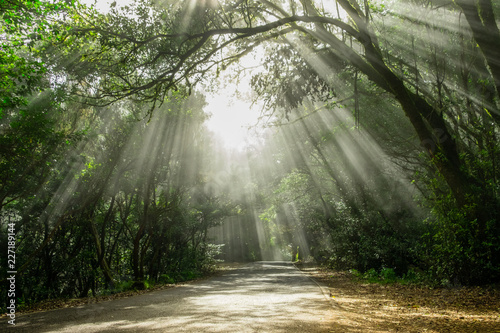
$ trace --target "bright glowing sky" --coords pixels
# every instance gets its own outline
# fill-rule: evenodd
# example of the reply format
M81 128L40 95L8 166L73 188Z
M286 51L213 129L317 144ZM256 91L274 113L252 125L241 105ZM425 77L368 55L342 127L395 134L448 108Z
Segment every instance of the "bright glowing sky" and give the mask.
M207 123L207 127L221 138L225 145L232 148L242 149L246 144L246 142L249 137L248 125L253 125L256 120L253 116L253 112L249 112L250 108L249 104L241 101L237 101L231 105L227 105L227 98L221 95L216 96L211 96L207 98L209 104L206 108L206 111L210 112L212 116Z
M256 106L251 107L251 103L240 100L233 96L237 87L233 84L226 84L226 87L213 94L205 92L207 104L204 110L212 116L207 122L207 127L217 135L222 141L226 147L241 150L251 141L251 131L248 130L248 126L256 124L260 109ZM96 8L102 12L106 12L113 0L79 0L83 3L89 5L96 3ZM238 89L241 93L245 93L249 91L250 87L248 78L242 80L238 85ZM256 66L256 61L251 56L247 56L243 62L246 66ZM127 5L135 0L118 0L117 5L122 6ZM222 76L222 80L226 79Z
M249 143L251 143L254 130L247 128L256 124L260 111L259 107L250 103L251 102L241 100L234 96L237 88L241 94L250 91L249 80L243 79L238 86L234 84L229 85L211 94L206 92L206 99L208 104L205 109L211 116L207 123L207 127L219 137L228 148L235 148L241 150Z

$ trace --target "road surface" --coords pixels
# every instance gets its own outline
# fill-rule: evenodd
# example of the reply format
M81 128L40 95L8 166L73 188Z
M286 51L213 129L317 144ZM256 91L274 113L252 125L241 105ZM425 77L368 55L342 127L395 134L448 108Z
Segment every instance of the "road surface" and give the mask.
M16 319L15 332L65 332L69 333L86 332L251 332L330 332L334 315L332 305L320 286L288 262L255 262L213 278L184 285L178 287L100 303L51 311L20 315Z

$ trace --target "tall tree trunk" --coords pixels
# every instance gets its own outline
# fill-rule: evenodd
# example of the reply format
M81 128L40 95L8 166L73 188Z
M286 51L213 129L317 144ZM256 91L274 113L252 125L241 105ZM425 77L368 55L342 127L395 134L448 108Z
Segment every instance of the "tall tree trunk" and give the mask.
M104 274L105 280L108 285L114 285L114 280L113 275L105 257L104 249L101 245L101 243L99 238L99 234L96 226L91 217L89 220L90 228L96 248L97 253L96 254L98 262Z
M462 10L468 22L474 37L485 58L493 78L498 96L500 99L500 32L495 20L492 3L491 0L455 0L455 2Z
M448 129L440 111L436 109L423 98L407 89L403 81L387 67L380 52L376 38L371 32L364 18L359 15L357 10L346 0L339 0L340 5L348 12L356 23L359 33L358 40L364 45L366 54L363 58L335 36L329 33L322 26L316 25L317 31L309 32L315 37L331 45L336 52L364 74L378 86L392 95L399 102L414 128L422 144L426 149L435 165L439 170L452 191L454 196L461 207L467 205L468 188L470 179L463 171L456 144Z
M139 227L139 228L134 239L133 245L132 262L134 277L137 282L144 280L143 271L140 266L141 266L141 262L140 258L141 252L141 239L143 238L145 229L145 224L142 220Z

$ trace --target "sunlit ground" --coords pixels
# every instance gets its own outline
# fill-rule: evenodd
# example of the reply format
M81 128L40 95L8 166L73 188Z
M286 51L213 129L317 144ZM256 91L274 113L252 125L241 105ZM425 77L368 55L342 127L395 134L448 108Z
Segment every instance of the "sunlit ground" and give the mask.
M318 286L288 263L267 262L257 262L227 272L222 276L181 286L164 291L153 292L130 298L60 310L56 313L48 312L26 315L19 320L22 324L18 327L21 331L42 327L41 331L64 332L95 332L99 331L114 332L140 332L144 331L161 332L272 332L278 333L327 332L332 318L332 310ZM64 319L60 321L52 320L61 315Z
M486 292L472 288L436 289L406 285L391 284L387 285L375 284L366 284L354 281L346 272L319 271L315 268L304 268L328 286L338 317L331 327L332 332L431 332L435 333L440 332L498 332L499 317L494 305L498 300L498 294L493 291Z

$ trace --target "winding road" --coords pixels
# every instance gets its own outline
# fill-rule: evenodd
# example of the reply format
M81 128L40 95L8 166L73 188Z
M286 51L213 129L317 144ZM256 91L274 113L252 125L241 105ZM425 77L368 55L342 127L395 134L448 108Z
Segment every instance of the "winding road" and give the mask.
M16 320L16 332L159 332L302 332L331 332L331 325L334 315L332 305L320 286L288 262L257 262L242 266L216 277L183 285L178 287L110 301L71 308L21 315Z

